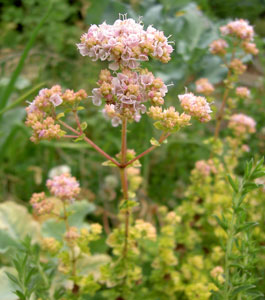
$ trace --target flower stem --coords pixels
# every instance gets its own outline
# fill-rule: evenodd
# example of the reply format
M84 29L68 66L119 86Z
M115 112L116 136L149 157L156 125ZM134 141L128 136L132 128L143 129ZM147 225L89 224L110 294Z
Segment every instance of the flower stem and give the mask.
M98 152L103 156L112 162L118 167L120 167L120 163L113 158L109 155L92 141L87 137L85 135L84 140L84 141L88 143L90 145ZM83 133L79 132L72 127L67 124L64 122L60 120L59 119L59 123L64 126L64 127L68 129L79 136L83 134Z
M72 291L73 293L77 293L79 289L78 285L75 283L76 271L76 266L77 258L75 256L74 247L71 245L69 245L69 247L71 252L72 260L71 258L72 268L72 275L74 282L74 286ZM70 227L67 213L65 201L63 200L62 199L63 207L63 217L65 224L67 233L70 229Z
M122 135L121 140L122 138L121 145L121 165L125 165L126 164L127 144L127 119L125 116L122 120ZM126 168L121 168L120 166L120 171L121 181L123 196L123 200L126 201L128 200L128 185ZM127 253L128 246L129 230L129 224L130 212L128 208L126 208L125 215L125 239L123 252L123 256L126 257Z

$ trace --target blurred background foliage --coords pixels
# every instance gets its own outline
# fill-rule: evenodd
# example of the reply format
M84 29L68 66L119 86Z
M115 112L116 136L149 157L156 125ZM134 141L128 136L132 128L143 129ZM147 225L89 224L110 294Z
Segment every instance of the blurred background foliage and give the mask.
M38 0L0 0L0 48L0 93L1 103L8 87L10 92L7 103L0 110L0 200L12 199L27 202L33 192L42 191L50 169L59 165L68 165L84 187L84 196L92 201L101 202L106 177L117 174L113 170L101 167L102 159L94 150L81 143L73 144L66 141L54 142L42 142L37 146L29 141L30 131L24 124L26 99L31 102L40 87L59 84L66 88L78 89L85 88L89 95L96 84L99 70L104 67L104 63L94 63L86 57L81 57L75 45L84 31L92 24L104 21L111 22L118 18L120 12L136 19L140 16L145 25L152 24L166 33L175 44L172 60L166 65L154 62L147 66L168 83L172 82L167 99L168 104L177 102L177 94L183 92L186 86L192 90L196 79L206 77L217 86L226 73L225 68L220 68L220 60L208 52L208 44L218 37L218 27L231 18L247 18L255 27L260 54L249 67L248 73L241 78L242 85L247 85L251 90L254 100L240 104L240 110L254 117L257 122L257 133L250 142L251 152L245 155L244 159L264 153L265 144L264 109L264 72L265 60L264 55L265 29L265 0L199 0L195 1L185 0L58 0L52 1L52 9L43 25L39 29L20 70L15 71L21 60L21 56L34 31L48 8L48 1ZM156 150L142 161L144 182L140 195L148 201L173 206L182 198L185 187L189 182L189 175L195 161L208 157L207 148L202 141L213 133L213 121L205 127L197 123L171 138L166 146ZM88 135L110 154L114 155L119 152L119 129L111 127L89 100L84 105L88 108L82 112L82 118L88 122ZM134 148L138 153L149 146L151 137L156 135L148 118L143 118L142 122L129 126L129 148ZM217 90L215 105L219 105L218 94L222 91L220 86ZM10 85L12 77L14 85Z

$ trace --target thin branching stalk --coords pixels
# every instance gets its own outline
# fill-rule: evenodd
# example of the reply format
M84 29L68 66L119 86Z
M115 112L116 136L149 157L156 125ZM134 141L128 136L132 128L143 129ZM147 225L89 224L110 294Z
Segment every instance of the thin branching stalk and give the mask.
M91 140L85 136L83 137L84 141L88 143L90 145L98 152L103 156L112 162L118 167L120 167L120 163L113 158L98 146ZM84 133L81 133L76 130L75 129L64 122L60 120L59 119L60 124L64 126L64 127L68 129L79 136L83 134Z
M141 158L152 151L156 148L158 147L154 145L155 146L152 146L134 158L123 165L121 166L125 168L126 167L130 165L137 160ZM165 134L164 132L163 132L159 140L158 141L160 144L164 142L170 135L170 133Z

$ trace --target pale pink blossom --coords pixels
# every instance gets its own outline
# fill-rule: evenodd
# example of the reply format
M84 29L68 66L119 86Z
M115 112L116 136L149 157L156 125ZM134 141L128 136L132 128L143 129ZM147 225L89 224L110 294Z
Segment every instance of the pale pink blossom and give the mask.
M224 26L220 27L220 32L221 30L222 35L230 35L235 36L241 39L246 40L253 40L254 35L254 31L252 26L250 25L249 24L247 20L240 19L231 22Z
M106 70L102 70L99 77L100 79L98 82L99 88L93 89L92 94L93 92L92 100L95 105L100 105L103 99L106 102L103 112L105 117L112 119L112 125L115 127L121 124L121 121L123 116L127 118L131 121L139 122L142 114L146 112L145 102L149 101L154 105L161 105L165 102L163 98L167 91L167 87L160 78L155 78L154 75L146 70L141 70L140 74L129 69L124 69L123 72L120 72L113 76Z
M200 79L195 82L196 88L196 92L201 93L206 95L210 95L214 90L214 88L212 84L211 84L207 78L202 78Z
M165 63L169 61L173 49L162 31L159 31L150 26L145 31L142 24L136 22L132 19L127 19L123 16L123 20L116 20L113 25L109 25L104 22L100 26L92 25L87 32L81 36L81 43L77 44L77 46L82 56L90 56L94 61L99 60L106 60L110 62L109 67L112 70L118 70L121 66L133 69L138 68L141 61L147 61L150 57L158 59Z
M214 41L210 44L209 49L212 54L222 55L226 54L226 48L228 48L228 45L226 41L222 39L219 39Z
M250 96L250 90L246 87L237 87L236 90L236 95L242 98L249 98Z
M240 136L246 134L251 133L255 133L256 129L256 123L254 119L246 115L242 114L235 114L233 115L232 115L229 121L228 127L232 129L236 135Z
M259 52L259 50L257 48L255 43L245 42L243 44L243 49L246 50L244 51L253 55L257 55Z
M211 120L211 118L210 114L212 111L209 104L206 99L206 98L200 96L196 96L192 93L186 93L178 96L179 99L182 107L186 113L197 118L201 122L207 122Z
M65 173L60 175L56 176L51 179L47 180L46 184L52 195L53 195L63 200L73 200L80 193L80 189L79 184L75 177L72 177L69 173Z

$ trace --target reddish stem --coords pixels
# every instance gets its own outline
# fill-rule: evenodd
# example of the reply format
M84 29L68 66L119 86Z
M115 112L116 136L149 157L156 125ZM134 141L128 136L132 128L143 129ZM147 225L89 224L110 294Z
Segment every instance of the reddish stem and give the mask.
M158 147L156 146L152 146L146 150L128 162L124 164L121 164L121 167L124 168L128 166L129 165L130 165L137 160L141 158L152 151L156 148ZM168 139L167 138L170 134L171 133L167 133L166 135L163 133L160 138L159 141L160 145L164 140Z
M98 146L95 143L85 136L84 139L88 144L89 144L97 151L103 156L112 162L118 167L120 167L120 163L118 162ZM79 136L83 134L75 129L64 122L60 120L59 119L59 123L63 125L65 127Z

